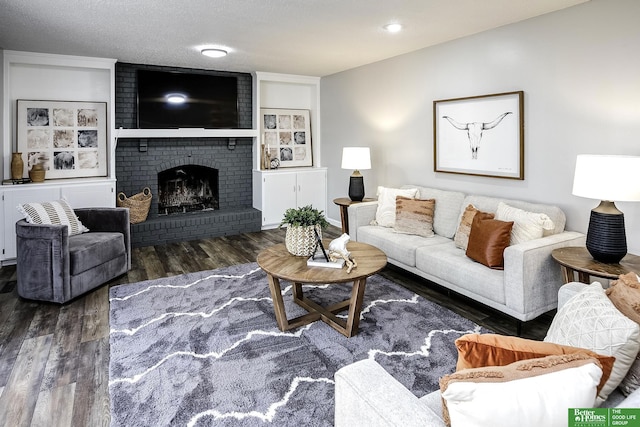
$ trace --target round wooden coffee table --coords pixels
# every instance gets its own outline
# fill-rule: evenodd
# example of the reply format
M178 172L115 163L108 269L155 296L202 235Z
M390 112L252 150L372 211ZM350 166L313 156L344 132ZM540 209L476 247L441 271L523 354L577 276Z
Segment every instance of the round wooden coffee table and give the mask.
M258 254L257 263L267 274L271 294L274 305L276 319L280 330L285 331L321 320L347 337L357 334L367 277L379 272L387 264L387 257L382 251L373 246L358 242L348 242L347 248L351 253L352 258L357 262L357 266L350 273L346 273L346 268L338 269L323 267L307 267L307 258L293 256L287 250L284 244L279 244L265 249ZM324 307L309 299L303 295L302 284L339 284L353 282L351 295L350 299ZM280 280L290 281L293 285L293 301L310 313L288 320L286 314L280 284ZM346 321L338 318L335 314L348 309L348 316ZM328 241L323 243L328 247Z

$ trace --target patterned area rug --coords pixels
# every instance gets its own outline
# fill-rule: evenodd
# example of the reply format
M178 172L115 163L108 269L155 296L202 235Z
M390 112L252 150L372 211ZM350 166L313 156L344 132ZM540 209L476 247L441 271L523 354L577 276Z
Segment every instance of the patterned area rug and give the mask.
M358 336L346 338L321 321L287 332L281 332L277 327L265 273L254 263L227 268L117 286L110 289L110 368L111 426L334 426L334 373L341 367L365 358L373 358L418 396L437 389L440 377L455 370L457 355L453 340L466 333L479 332L481 327L435 304L378 275L368 278ZM323 305L348 299L351 285L304 286L305 295ZM288 318L307 313L292 302L290 283L282 282Z

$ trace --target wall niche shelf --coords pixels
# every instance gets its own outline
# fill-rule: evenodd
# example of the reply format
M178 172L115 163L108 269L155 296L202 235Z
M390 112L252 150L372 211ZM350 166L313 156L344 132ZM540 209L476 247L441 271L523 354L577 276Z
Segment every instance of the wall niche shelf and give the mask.
M214 129L192 128L166 129L128 129L120 128L113 131L113 135L117 138L244 138L246 137L253 138L257 137L259 132L253 129Z

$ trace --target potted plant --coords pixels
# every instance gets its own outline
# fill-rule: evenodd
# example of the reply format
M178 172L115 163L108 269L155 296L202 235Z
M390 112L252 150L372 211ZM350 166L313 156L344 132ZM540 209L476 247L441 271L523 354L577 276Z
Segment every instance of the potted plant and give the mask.
M322 238L322 228L326 228L329 224L326 219L323 212L309 205L295 209L291 208L286 210L282 221L280 227L287 225L285 243L288 251L295 256L303 256L307 257L313 254L316 244L316 238L314 230L317 231L319 237Z

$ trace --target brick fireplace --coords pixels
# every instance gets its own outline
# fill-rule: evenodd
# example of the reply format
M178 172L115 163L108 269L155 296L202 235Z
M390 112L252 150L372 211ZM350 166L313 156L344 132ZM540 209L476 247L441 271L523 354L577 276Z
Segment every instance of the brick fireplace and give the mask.
M252 208L252 138L122 138L117 141L116 156L117 191L129 196L139 192L146 187L150 187L153 197L147 221L132 225L132 245L143 246L258 231L261 227L261 212ZM116 68L116 127L136 128L136 70L141 68L174 71L185 71L177 68L117 63ZM252 83L250 74L210 72L220 74L235 74L238 78L240 128L248 129L252 128ZM165 202L161 207L160 195L166 194L167 189L176 189L173 200L184 199L187 205L168 207ZM207 171L208 178L196 177L189 171ZM159 184L159 178L164 174L168 179L169 184ZM206 198L214 198L210 202L200 203Z

